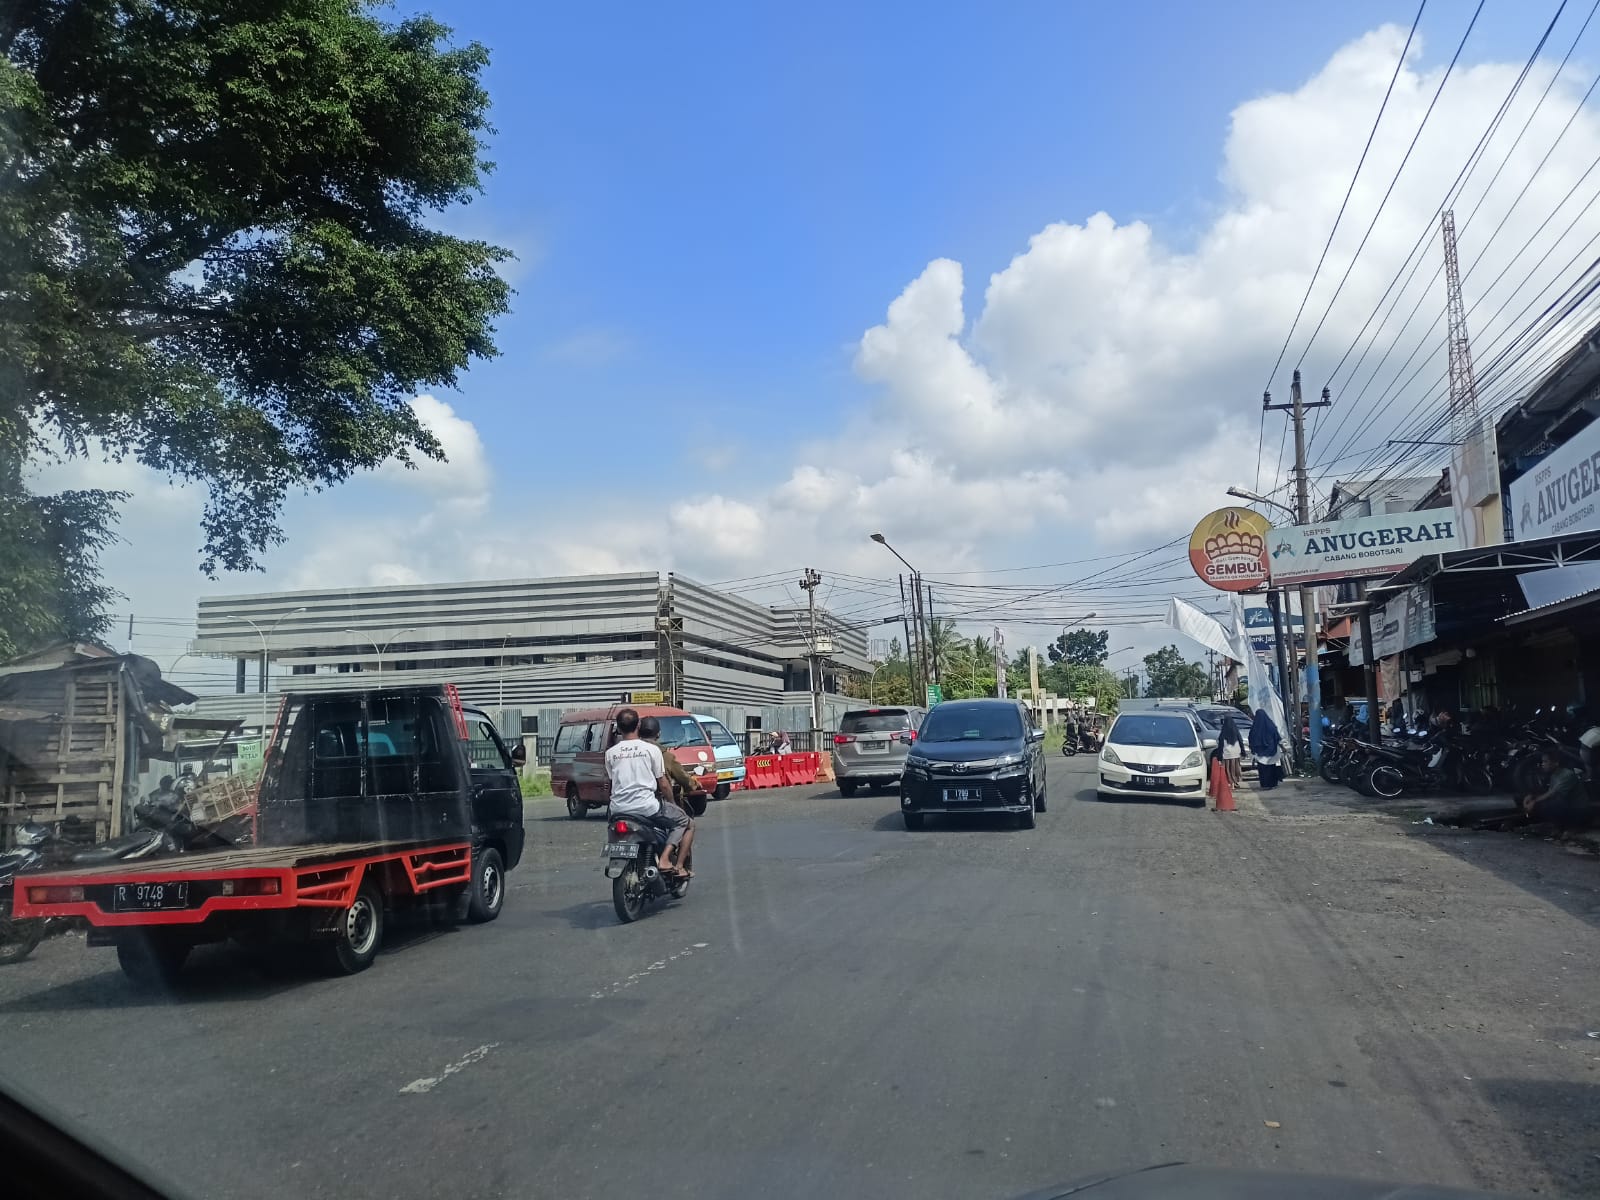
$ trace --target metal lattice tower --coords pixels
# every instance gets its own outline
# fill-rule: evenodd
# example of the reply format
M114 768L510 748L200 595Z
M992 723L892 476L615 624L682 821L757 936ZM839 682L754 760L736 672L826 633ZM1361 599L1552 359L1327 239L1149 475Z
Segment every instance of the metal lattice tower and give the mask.
M1442 231L1447 292L1449 401L1453 441L1464 442L1477 425L1477 398L1473 364L1460 280L1453 209L1442 213Z

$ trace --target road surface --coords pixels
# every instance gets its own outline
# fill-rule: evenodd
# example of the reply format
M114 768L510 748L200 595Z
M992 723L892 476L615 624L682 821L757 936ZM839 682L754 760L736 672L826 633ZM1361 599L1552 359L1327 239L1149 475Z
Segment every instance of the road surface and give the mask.
M570 822L554 800L529 803L530 852L495 925L398 933L369 972L337 981L260 965L225 947L201 951L175 996L140 999L125 986L111 954L63 937L0 976L0 1074L198 1197L614 1196L777 1196L1004 1197L1096 1170L1177 1160L1343 1173L1579 1197L1600 1187L1600 900L1597 864L1545 843L1414 826L1344 810L1269 812L1251 795L1237 814L1095 800L1091 759L1051 761L1051 808L1032 832L982 818L906 833L891 796L839 797L829 786L738 794L703 818L692 893L629 927L617 924L597 857L602 821Z

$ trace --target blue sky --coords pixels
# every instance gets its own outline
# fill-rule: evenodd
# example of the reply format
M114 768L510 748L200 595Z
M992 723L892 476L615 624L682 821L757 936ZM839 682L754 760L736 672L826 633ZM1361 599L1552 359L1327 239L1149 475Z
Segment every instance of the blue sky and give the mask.
M265 574L206 582L193 572L197 500L135 474L112 480L136 491L108 569L136 612L191 615L197 593L658 566L713 580L802 567L888 576L897 566L863 536L880 527L929 574L1070 560L1154 546L1182 532L1254 473L1259 387L1310 275L1416 12L1413 4L1157 4L533 6L475 0L425 6L456 34L490 47L494 169L481 198L440 218L444 227L513 248L514 310L499 326L500 354L427 403L455 460L449 469L382 473L289 505L286 545L268 555ZM1305 351L1308 375L1328 371L1415 240L1550 16L1502 1L1488 6L1319 343ZM1600 116L1559 131L1600 60L1600 23L1586 33L1546 108L1533 105L1588 9L1567 12L1506 129L1529 122L1477 228L1463 234L1463 257L1491 256L1546 215L1600 144ZM1425 110L1472 6L1431 3L1310 307L1329 298ZM1535 172L1533 155L1567 136L1491 248L1497 213ZM1065 602L1108 604L1067 589ZM1424 336L1425 364L1443 347Z

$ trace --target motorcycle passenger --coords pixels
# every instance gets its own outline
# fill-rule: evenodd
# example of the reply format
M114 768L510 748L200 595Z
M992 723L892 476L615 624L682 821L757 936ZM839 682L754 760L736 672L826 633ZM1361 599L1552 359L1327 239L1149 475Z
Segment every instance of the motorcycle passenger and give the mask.
M674 786L681 788L684 798L698 787L694 778L670 752L660 747L660 724L657 718L651 716L642 718L639 724L639 738L661 751L667 773ZM671 808L681 815L686 825L682 832L682 839L678 846L672 871L687 878L694 874L684 865L688 862L695 831L693 821L682 807L674 803L662 800L663 810ZM669 869L664 856L661 861L664 869ZM668 850L672 849L670 840Z
M1066 720L1064 734L1064 743L1071 746L1076 750L1081 748L1080 727L1075 716L1069 715Z
M640 718L635 708L623 707L616 715L617 740L603 755L611 789L609 811L612 816L630 816L671 826L667 846L659 857L659 862L666 867L671 849L681 839L688 824L687 814L670 802L671 786L661 748L639 738Z

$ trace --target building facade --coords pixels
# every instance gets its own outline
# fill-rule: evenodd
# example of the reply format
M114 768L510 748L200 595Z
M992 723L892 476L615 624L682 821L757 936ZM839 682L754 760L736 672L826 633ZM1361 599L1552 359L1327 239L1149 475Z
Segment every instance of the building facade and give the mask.
M275 711L279 693L393 683L454 683L468 702L518 713L524 733L543 732L562 711L617 702L625 693L660 691L674 703L721 718L732 730L810 729L811 616L806 609L768 607L670 573L637 572L587 576L326 589L224 596L200 601L192 653L234 660L234 690L201 697L196 706L201 715L241 720L256 728ZM826 729L846 704L839 692L842 679L867 669L868 626L842 623L820 607L815 616Z

